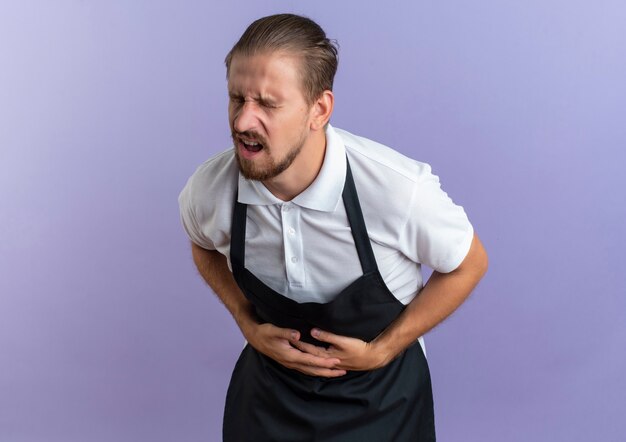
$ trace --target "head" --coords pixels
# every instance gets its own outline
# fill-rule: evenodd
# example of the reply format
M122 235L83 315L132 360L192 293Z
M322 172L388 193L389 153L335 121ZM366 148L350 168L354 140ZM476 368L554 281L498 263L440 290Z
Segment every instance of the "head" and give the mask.
M337 46L327 38L323 30L310 19L290 14L280 14L259 19L251 24L228 54L225 60L230 100L229 105L229 121L239 163L242 173L248 178L264 181L275 177L287 169L306 147L312 131L323 129L328 122L333 105L332 86L337 67Z
M316 23L308 18L291 14L278 14L261 18L252 23L227 55L225 61L228 78L233 57L237 55L244 56L251 56L262 53L284 52L294 55L299 61L298 70L302 91L308 104L312 105L317 98L326 90L332 91L334 78L338 64L338 52L336 42L329 40L321 27Z

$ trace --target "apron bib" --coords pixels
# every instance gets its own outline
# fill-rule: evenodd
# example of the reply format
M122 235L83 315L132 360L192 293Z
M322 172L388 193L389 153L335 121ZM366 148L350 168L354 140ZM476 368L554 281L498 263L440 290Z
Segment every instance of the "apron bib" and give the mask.
M224 414L223 437L226 442L298 441L359 442L371 441L416 442L435 441L433 405L429 369L420 344L416 341L385 367L370 371L349 371L346 375L336 378L310 376L283 366L246 345L235 366L228 389ZM281 327L299 330L303 341L321 346L328 346L310 336L310 330L315 327L337 334L372 341L403 311L404 305L389 291L378 269L362 214L350 168L347 163L347 173L342 196L361 265L364 273L328 303L298 303L272 290L245 268L245 253L246 205L235 201L231 233L231 261L234 278L262 321Z

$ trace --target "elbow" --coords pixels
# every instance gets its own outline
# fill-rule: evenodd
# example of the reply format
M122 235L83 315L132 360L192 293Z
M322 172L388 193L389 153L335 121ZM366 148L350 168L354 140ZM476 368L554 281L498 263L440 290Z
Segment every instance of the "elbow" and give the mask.
M481 278L487 273L489 266L489 259L486 251L483 247L482 250L479 263L478 264L478 270Z
M489 258L487 253L483 245L478 236L474 236L474 243L472 247L474 250L474 267L476 272L479 276L480 279L487 273L489 265Z
M478 281L485 275L488 269L489 263L488 255L482 243L476 234L474 235L470 249L467 255L459 268L461 269L469 275L470 274Z

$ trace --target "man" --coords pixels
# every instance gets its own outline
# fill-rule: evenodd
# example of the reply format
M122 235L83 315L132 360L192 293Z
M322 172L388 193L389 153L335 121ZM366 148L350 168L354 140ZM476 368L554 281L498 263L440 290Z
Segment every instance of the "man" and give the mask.
M199 166L179 197L183 225L190 238L194 261L199 271L230 312L248 342L235 367L227 395L224 417L224 440L425 441L435 440L430 376L419 338L453 312L466 298L486 271L487 256L462 208L454 204L443 191L428 165L409 159L386 147L328 125L334 104L332 85L337 66L337 50L319 26L305 17L283 14L260 19L251 24L226 58L230 125L234 146ZM435 269L426 286L422 284L421 263Z

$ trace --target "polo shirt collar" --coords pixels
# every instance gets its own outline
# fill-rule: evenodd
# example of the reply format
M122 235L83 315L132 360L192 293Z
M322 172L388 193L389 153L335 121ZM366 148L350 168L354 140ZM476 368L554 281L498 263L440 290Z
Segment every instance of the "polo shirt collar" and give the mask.
M326 212L330 212L334 210L341 198L346 175L346 156L345 147L341 138L329 124L326 129L326 149L323 163L318 175L308 188L294 198L291 202L304 208ZM283 204L284 202L272 194L261 182L253 180L247 180L239 173L238 201L245 204L256 205L264 205Z

